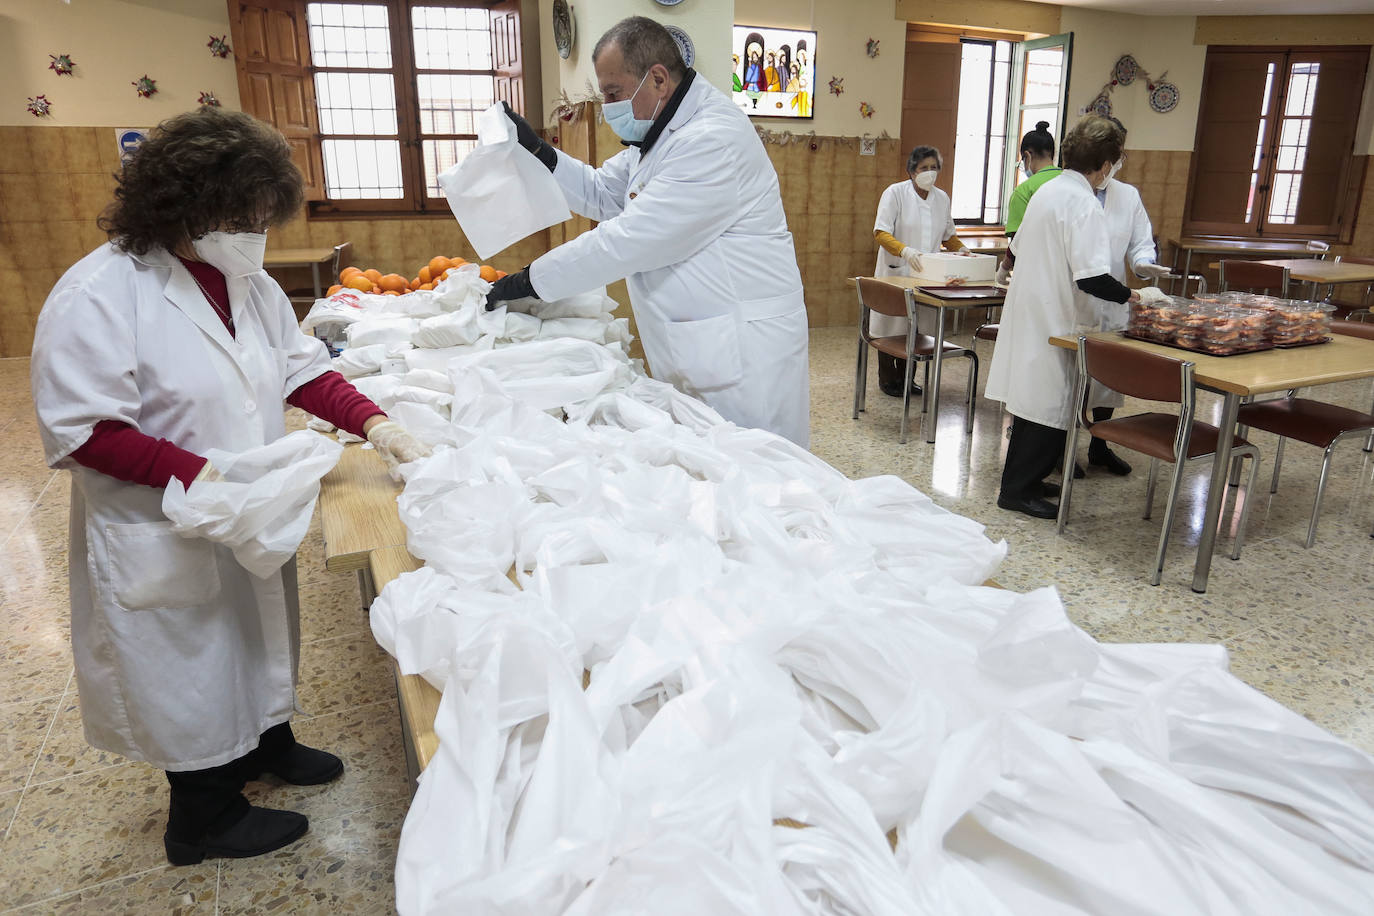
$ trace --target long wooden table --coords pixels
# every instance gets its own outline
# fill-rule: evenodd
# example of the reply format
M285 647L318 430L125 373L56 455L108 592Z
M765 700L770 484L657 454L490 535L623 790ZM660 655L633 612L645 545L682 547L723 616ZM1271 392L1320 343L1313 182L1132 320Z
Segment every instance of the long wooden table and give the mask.
M421 677L402 673L398 664L393 658L393 668L402 727L402 735L408 775L413 782L428 765L438 748L438 739L433 728L442 694ZM423 564L402 547L390 547L372 551L369 561L372 580L379 589L402 574L419 568Z
M390 547L405 547L406 530L398 515L396 499L403 487L391 480L384 462L373 449L353 444L346 446L337 466L322 479L319 502L326 570L357 572L364 606L368 606L377 592L370 568L370 556L374 550Z
M1181 251L1185 255L1182 273L1184 287L1181 295L1187 296L1188 277L1193 253L1208 254L1237 255L1253 257L1260 256L1307 255L1310 259L1318 253L1308 250L1306 241L1290 241L1255 239L1223 239L1184 236L1178 239L1167 240L1175 249L1173 272L1178 273L1178 256Z
M1315 299L1318 285L1337 285L1347 283L1374 283L1374 265L1368 265L1313 259L1275 259L1260 262L1269 265L1288 268L1290 279L1309 283L1309 298Z
M314 293L316 299L322 298L324 290L320 270L321 266L332 262L335 252L335 247L310 247L301 248L276 249L267 251L264 257L263 267L271 268L310 267L312 274Z
M1006 294L966 299L944 299L923 291L920 286L930 282L910 277L893 276L877 278L896 286L912 289L917 303L934 310L936 314L935 338L931 369L931 390L923 392L922 423L926 433L926 443L934 443L936 434L943 361L943 348L946 336L945 319L947 312L961 313L970 309L986 309L1003 306ZM857 278L851 278L851 282L857 289Z
M1374 377L1374 341L1336 334L1328 344L1288 349L1278 349L1225 357L1211 356L1124 337L1116 332L1097 332L1086 336L1123 344L1127 346L1195 363L1194 378L1198 387L1223 395L1218 444L1209 482L1206 508L1201 530L1191 589L1201 594L1206 590L1228 475L1239 404L1244 397L1292 389ZM1077 350L1077 336L1052 336L1049 343L1070 350Z

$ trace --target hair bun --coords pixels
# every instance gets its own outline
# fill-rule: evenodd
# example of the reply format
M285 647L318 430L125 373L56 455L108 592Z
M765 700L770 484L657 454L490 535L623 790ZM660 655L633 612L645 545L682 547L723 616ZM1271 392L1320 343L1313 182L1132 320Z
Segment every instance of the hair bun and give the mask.
M1040 121L1036 123L1035 128L1038 131L1047 132L1049 126L1049 122L1045 121Z

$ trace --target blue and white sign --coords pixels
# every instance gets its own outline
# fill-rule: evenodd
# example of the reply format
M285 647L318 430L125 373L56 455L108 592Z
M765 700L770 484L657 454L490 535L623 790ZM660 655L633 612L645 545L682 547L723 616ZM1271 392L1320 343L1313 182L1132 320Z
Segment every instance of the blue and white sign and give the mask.
M115 130L121 163L126 162L147 138L149 129L139 128L120 128Z

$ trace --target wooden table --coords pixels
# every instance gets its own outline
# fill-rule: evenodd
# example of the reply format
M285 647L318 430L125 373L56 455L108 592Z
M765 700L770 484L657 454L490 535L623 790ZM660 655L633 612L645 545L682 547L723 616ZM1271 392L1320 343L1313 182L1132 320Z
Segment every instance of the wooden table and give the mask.
M1127 338L1116 332L1097 332L1086 336L1107 340L1150 352L1195 362L1194 379L1198 387L1223 395L1222 415L1218 427L1220 431L1209 484L1207 501L1191 588L1198 593L1205 593L1228 475L1239 403L1247 396L1374 377L1374 341L1336 334L1328 344L1223 357L1188 352L1177 348ZM1049 339L1053 345L1076 351L1077 336L1056 336Z
M1222 239L1202 237L1184 237L1180 239L1167 239L1175 248L1175 255L1172 267L1174 273L1178 273L1178 255L1181 250L1184 255L1182 296L1187 296L1188 275L1193 253L1256 256L1306 255L1310 258L1318 254L1309 250L1305 241Z
M1275 259L1259 262L1270 265L1288 268L1290 279L1306 282L1310 285L1309 298L1315 299L1318 285L1337 285L1347 283L1374 283L1374 265L1367 265L1315 259Z
M316 299L322 298L325 288L322 284L320 269L323 264L331 264L335 254L335 247L302 248L276 249L267 251L264 258L264 268L310 267L312 275L314 294Z
M399 517L396 502L402 486L391 480L384 462L373 449L354 444L346 446L337 466L322 479L319 501L326 570L335 571L357 571L364 608L377 593L370 567L370 555L375 550L390 547L405 547L406 530Z
M961 313L967 309L1001 307L1005 301L1005 294L971 299L943 299L920 290L921 284L930 285L929 281L923 281L913 277L892 276L879 279L899 287L912 289L918 304L935 310L937 317L931 377L930 391L923 392L922 423L926 430L926 443L934 443L936 432L945 337L945 317L947 312ZM857 289L857 278L851 278L851 282ZM970 285L993 285L980 283Z
M1005 236L976 236L970 237L958 236L968 249L978 254L986 254L1000 256L1005 254L1009 249L1010 239Z
M393 658L393 670L401 719L403 743L408 774L413 783L428 765L438 748L438 739L433 728L442 694L420 676L403 674L397 662ZM372 581L380 588L402 574L419 568L423 564L402 547L390 547L372 551L369 562Z

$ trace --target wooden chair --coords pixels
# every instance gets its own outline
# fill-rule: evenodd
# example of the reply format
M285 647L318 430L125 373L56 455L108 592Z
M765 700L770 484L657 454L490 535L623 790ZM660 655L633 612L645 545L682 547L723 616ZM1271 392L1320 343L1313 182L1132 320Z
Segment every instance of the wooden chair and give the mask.
M1186 461L1209 459L1215 454L1220 431L1214 426L1194 419L1195 408L1194 363L1133 348L1123 343L1078 337L1078 376L1075 421L1066 442L1057 531L1062 533L1067 523L1073 482L1073 468L1079 430L1150 457L1144 518L1151 518L1160 460L1174 463L1174 467L1150 585L1159 585ZM1179 415L1152 412L1094 422L1087 403L1090 379L1131 397L1180 405ZM1233 455L1251 458L1250 478L1231 557L1237 560L1243 543L1259 458L1258 450L1239 435L1233 441Z
M865 410L868 354L870 348L904 361L903 407L900 429L900 443L906 444L913 370L916 363L925 363L925 382L922 393L922 415L930 413L929 363L935 355L935 339L918 333L916 318L916 304L912 291L876 278L858 278L859 330L853 419L857 420L860 412ZM978 357L974 350L946 342L943 347L943 357L967 357L970 361L966 415L966 433L972 433L974 403L978 373ZM909 319L909 330L906 336L871 337L868 329L870 312Z
M1374 283L1368 283L1365 287L1362 297L1357 300L1336 299L1328 297L1326 301L1335 306L1337 310L1332 314L1337 318L1347 318L1363 313L1368 316L1374 300ZM1374 258L1370 257L1347 256L1336 258L1339 262L1369 266L1374 264Z
M1219 289L1224 292L1234 288L1250 291L1258 291L1284 298L1288 297L1289 279L1289 272L1287 268L1253 261L1235 260L1221 260L1219 266Z

